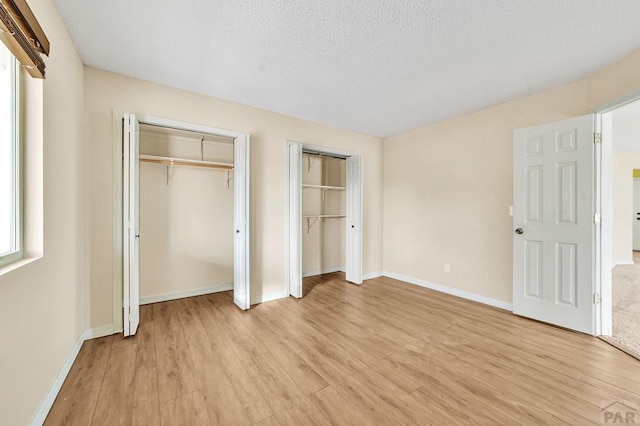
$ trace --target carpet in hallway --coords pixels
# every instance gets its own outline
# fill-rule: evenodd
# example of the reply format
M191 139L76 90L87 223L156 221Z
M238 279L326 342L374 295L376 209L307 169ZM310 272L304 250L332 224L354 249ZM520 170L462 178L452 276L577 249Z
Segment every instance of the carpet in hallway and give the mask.
M640 253L634 252L635 265L619 265L614 268L612 280L613 286L613 334L612 339L621 345L640 355Z

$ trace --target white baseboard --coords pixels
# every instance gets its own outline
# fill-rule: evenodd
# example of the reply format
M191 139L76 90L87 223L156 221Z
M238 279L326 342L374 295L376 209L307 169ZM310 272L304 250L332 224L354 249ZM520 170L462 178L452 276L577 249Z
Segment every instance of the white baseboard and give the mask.
M333 268L329 268L318 271L307 272L303 273L303 278L325 274L337 272L346 272L346 267L335 267ZM383 272L378 271L376 272L372 272L367 274L363 274L362 280L366 280L376 278L383 276Z
M447 286L433 283L415 278L385 271L383 275L387 277L395 279L444 293L481 303L510 311L513 311L513 306L511 303L491 298L473 293Z
M272 293L260 296L256 296L251 298L251 305L255 304L267 302L275 300L289 297L289 294L286 292L274 292L276 293Z
M168 301L172 300L209 294L226 291L233 290L233 283L225 283L206 287L202 287L189 290L165 293L155 295L140 297L140 305L143 305Z
M106 336L122 332L122 329L118 330L114 329L113 325L107 325L103 326L85 330L81 335L82 341Z
M115 333L113 325L107 325L97 328L84 330L80 335L65 360L53 383L44 398L31 422L32 426L41 426L44 422L55 401L58 394L74 363L85 340L110 335Z
M625 260L621 261L617 261L615 264L615 266L622 265L633 265L636 263L632 260Z
M372 272L367 274L363 274L362 280L367 280L381 277L385 274L383 272L379 271L377 272Z
M341 267L335 267L322 269L318 271L304 272L303 273L303 278L314 276L331 273L338 272L346 272L346 268L343 266L339 266Z

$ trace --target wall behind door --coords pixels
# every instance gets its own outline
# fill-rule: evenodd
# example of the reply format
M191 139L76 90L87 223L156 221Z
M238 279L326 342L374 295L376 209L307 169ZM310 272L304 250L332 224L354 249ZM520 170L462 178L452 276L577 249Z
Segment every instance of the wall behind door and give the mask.
M173 167L173 184L167 185L167 166L141 162L140 171L140 298L178 292L233 282L233 183L232 178L227 189L227 171L184 167ZM140 136L141 154L148 154L200 160L200 137L181 137L143 131ZM233 163L233 143L211 142L208 138L204 145L204 160Z
M345 270L346 261L345 218L328 218L324 219L318 219L307 233L307 219L303 220L302 242L303 246L303 276L310 276L325 273ZM308 156L303 155L303 184L337 186L344 187L346 183L346 160L327 158L311 158L311 167L309 167ZM303 215L328 214L344 214L346 210L345 200L346 196L346 191L326 190L323 199L321 190L308 188L303 190Z
M457 117L385 139L384 144L384 273L394 273L411 279L439 285L508 303L512 300L513 273L512 256L513 228L509 209L513 196L513 129L525 127L585 114L593 107L638 88L640 84L640 49L584 80ZM466 96L464 91L448 94L450 100ZM445 272L444 264L450 264L450 272Z

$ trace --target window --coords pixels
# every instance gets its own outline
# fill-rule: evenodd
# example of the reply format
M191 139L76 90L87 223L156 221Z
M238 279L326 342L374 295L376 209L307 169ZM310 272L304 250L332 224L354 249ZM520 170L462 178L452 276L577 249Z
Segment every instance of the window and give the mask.
M19 130L19 101L18 67L16 57L0 42L0 267L22 258L22 217L21 146Z

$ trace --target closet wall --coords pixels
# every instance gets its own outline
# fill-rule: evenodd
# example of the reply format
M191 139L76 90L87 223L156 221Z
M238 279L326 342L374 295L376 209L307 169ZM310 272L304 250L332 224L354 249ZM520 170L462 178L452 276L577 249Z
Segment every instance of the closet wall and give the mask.
M303 184L303 236L302 240L303 248L303 276L309 276L338 271L344 271L346 262L345 257L345 218L317 218L304 216L327 215L345 215L346 190L323 190L305 185L311 185L341 187L346 187L346 160L303 154L302 180Z
M140 161L140 293L142 302L149 297L183 292L233 282L233 173L229 174L229 186L227 171L221 170L173 166L172 182L168 182L167 166ZM233 141L152 126L141 125L140 140L140 154L220 162L233 163Z

